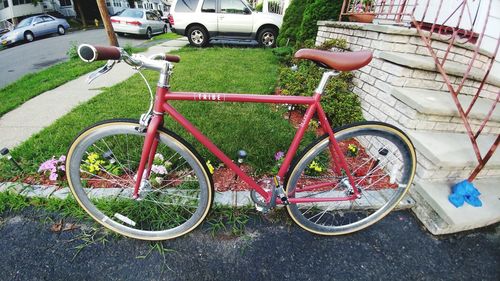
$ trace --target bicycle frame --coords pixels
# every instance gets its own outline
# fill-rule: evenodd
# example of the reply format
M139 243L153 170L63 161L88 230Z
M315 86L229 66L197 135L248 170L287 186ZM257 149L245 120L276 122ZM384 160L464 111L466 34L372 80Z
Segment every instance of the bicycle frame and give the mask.
M167 102L172 101L218 102L262 103L283 104L294 104L307 105L307 109L304 117L297 130L277 175L278 185L282 185L281 181L290 167L293 158L313 116L317 113L322 128L328 134L331 143L329 147L333 157L335 172L339 175L346 175L351 186L355 186L354 182L346 161L335 138L333 130L330 126L325 113L320 103L321 95L318 91L311 97L286 96L214 93L188 92L171 92L168 87L158 86L156 94L153 115L147 129L139 167L137 174L149 176L152 162L148 159L153 159L156 152L158 141L156 137L158 128L163 125L164 115L166 113L182 126L247 184L264 198L267 204L272 198L272 193L265 190L243 171L207 137ZM360 195L358 189L354 187L352 196L328 198L289 198L288 203L300 203L356 200ZM137 177L134 193L134 198L138 198L139 189L142 179ZM276 198L276 204L283 204L280 199Z

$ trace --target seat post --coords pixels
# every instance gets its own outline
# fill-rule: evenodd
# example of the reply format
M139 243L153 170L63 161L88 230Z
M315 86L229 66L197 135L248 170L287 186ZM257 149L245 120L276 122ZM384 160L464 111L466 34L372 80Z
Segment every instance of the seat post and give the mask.
M327 84L330 78L333 77L337 76L341 73L340 72L335 70L331 70L323 73L322 78L318 86L315 90L315 93L322 95Z

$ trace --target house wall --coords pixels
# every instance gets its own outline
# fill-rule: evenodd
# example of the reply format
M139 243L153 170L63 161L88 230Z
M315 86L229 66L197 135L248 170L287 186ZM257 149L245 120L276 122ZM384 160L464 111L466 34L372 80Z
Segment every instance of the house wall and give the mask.
M20 17L28 15L42 13L43 9L42 5L33 6L35 5L31 4L32 3L19 5L14 6L12 3L12 0L8 0L9 2L9 7L0 10L0 21L9 20L13 18Z

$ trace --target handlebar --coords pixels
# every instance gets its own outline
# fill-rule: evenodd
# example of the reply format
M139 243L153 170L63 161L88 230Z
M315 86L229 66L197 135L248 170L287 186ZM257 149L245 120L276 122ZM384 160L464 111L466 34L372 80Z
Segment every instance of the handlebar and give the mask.
M129 55L126 51L121 48L116 47L112 46L95 46L87 44L83 44L78 47L78 54L81 59L86 62L91 62L101 60L123 60L129 64L135 66L143 66L147 65L146 58L134 55ZM158 55L151 56L148 60L164 60L175 63L180 62L180 57L175 55L163 54L156 54Z
M121 59L122 53L120 49L116 47L104 46L94 46L86 44L81 44L78 49L78 54L83 61L87 62L91 62L101 60L117 60Z

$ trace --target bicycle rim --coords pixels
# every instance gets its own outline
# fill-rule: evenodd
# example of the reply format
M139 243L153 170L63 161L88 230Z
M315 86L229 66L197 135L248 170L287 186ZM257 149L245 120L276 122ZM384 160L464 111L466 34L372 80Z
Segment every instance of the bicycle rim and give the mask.
M79 204L97 221L106 227L125 236L146 240L161 240L174 238L193 230L206 217L212 202L213 192L211 180L202 161L195 151L179 137L165 130L158 130L158 146L150 174L143 173L139 199L132 198L137 175L136 171L140 160L145 134L137 132L138 124L130 121L108 121L85 130L74 142L68 151L67 166L67 174L70 187Z
M339 235L354 232L365 228L381 219L391 211L403 197L409 188L414 177L416 165L416 158L413 146L404 133L392 126L376 122L367 122L350 126L337 130L336 139L346 160L350 171L354 178L355 188L350 186L344 173L336 169L329 139L324 136L307 148L292 167L287 183L287 193L290 198L333 198L346 197L352 195L356 187L361 197L355 200L306 203L292 204L287 207L289 214L298 225L311 232L323 235Z

